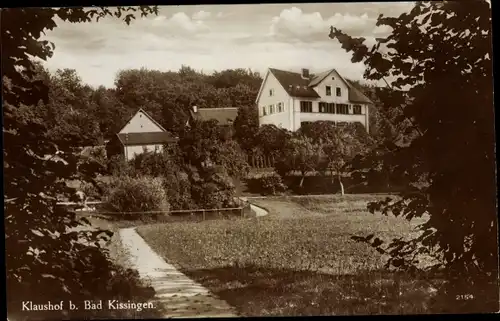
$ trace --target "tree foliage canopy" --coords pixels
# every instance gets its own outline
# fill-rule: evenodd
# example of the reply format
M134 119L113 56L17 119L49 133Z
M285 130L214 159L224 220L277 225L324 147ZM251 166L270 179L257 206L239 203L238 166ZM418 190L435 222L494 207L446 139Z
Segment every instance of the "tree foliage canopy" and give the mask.
M496 276L498 264L496 234L494 135L492 64L491 10L488 1L460 2L456 1L434 2L416 2L412 10L397 17L378 17L377 26L389 26L392 31L388 37L378 39L372 49L365 46L363 38L353 38L332 26L330 37L339 41L343 49L352 53L352 62L362 62L366 65L365 78L373 80L385 79L392 91L381 99L390 109L398 111L398 121L405 119L408 125L404 136L412 138L404 144L387 145L376 153L369 154L368 164L376 159L380 162L398 168L397 175L409 178L411 182L425 180L420 192L404 196L402 201L372 204L372 209L395 213L409 219L429 214L429 220L421 226L422 234L411 242L394 244L398 250L392 253L395 265L401 266L401 258L405 252L413 254L436 248L435 254L450 273L465 275L474 271Z
M75 149L66 138L66 131L55 135L52 131L51 124L45 122L40 112L46 106L64 111L63 119L80 122L88 120L69 117L63 108L68 99L77 104L80 95L87 97L88 91L71 71L60 71L53 80L44 73L40 74L40 65L34 62L35 58L45 60L53 55L54 44L40 40L43 33L56 27L55 17L74 23L88 22L110 15L122 18L127 24L138 14L145 15L158 12L156 7L114 8L74 8L18 8L2 10L2 52L3 90L4 176L6 268L8 296L8 310L11 315L20 310L20 301L44 299L58 301L63 297L79 300L127 296L131 299L138 293L132 279L112 287L102 279L112 282L115 278L117 269L99 248L99 241L103 231L91 232L74 230L84 222L78 220L73 213L56 206L56 195L61 194L69 196L75 191L66 186L65 181L78 176L79 156L75 154ZM47 80L54 83L57 95L50 97Z

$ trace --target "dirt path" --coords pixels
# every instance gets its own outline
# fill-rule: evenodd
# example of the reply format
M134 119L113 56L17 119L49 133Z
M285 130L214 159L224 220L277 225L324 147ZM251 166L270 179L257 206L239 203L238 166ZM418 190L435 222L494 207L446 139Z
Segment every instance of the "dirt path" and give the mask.
M250 199L249 201L254 204L258 206L263 208L271 213L270 217L280 219L290 219L310 217L319 217L324 216L317 212L309 210L299 205L300 204L293 203L287 200L271 199Z

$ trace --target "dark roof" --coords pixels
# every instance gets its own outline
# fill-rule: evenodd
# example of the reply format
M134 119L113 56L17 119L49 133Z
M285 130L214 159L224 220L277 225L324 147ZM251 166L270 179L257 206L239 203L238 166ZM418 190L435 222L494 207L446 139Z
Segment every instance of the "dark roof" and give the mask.
M297 97L318 98L320 97L313 88L309 86L309 79L304 79L300 73L278 70L279 69L270 68L270 70L290 96Z
M351 81L346 79L346 82L349 87L349 100L352 102L360 103L373 104L373 102L363 93L358 89L356 87Z
M298 73L270 68L269 70L271 71L290 96L294 97L311 98L321 98L313 88L326 78L334 69L331 69L315 75L311 75L311 79L304 79L300 73ZM372 103L370 99L366 96L349 81L344 79L349 89L349 101L356 103Z
M145 132L143 133L121 133L117 134L118 138L123 145L139 145L156 144L160 144L177 141L170 133L166 132Z
M313 86L313 87L317 85L327 77L334 69L330 69L312 77L311 78L309 85L309 86Z
M205 121L214 120L218 121L219 125L231 125L237 117L238 111L238 107L225 107L221 108L198 108L197 112L191 112L192 117L198 120Z

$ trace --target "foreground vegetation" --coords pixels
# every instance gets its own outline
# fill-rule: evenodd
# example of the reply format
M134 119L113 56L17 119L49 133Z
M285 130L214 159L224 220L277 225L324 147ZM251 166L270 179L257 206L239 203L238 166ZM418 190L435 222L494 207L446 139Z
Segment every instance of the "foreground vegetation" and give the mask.
M428 312L431 285L423 278L384 270L384 258L373 249L350 239L353 234L364 233L376 233L389 239L409 235L413 226L404 220L366 213L360 205L375 196L350 196L348 200L333 196L317 198L280 198L256 200L255 203L270 210L270 216L259 219L215 222L159 224L139 227L138 231L157 252L190 276L233 305L245 316L368 314L388 313L392 314ZM285 202L292 215L277 212ZM340 210L332 211L333 206Z

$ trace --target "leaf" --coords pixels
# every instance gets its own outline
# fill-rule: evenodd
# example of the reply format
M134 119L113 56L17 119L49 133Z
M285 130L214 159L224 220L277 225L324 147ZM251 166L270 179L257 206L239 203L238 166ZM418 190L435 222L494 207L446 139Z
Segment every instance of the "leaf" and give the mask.
M381 239L377 238L376 237L373 241L372 246L374 247L378 247L384 243Z
M36 230L32 229L31 232L36 235L40 237L42 237L45 235L42 233L38 230Z

